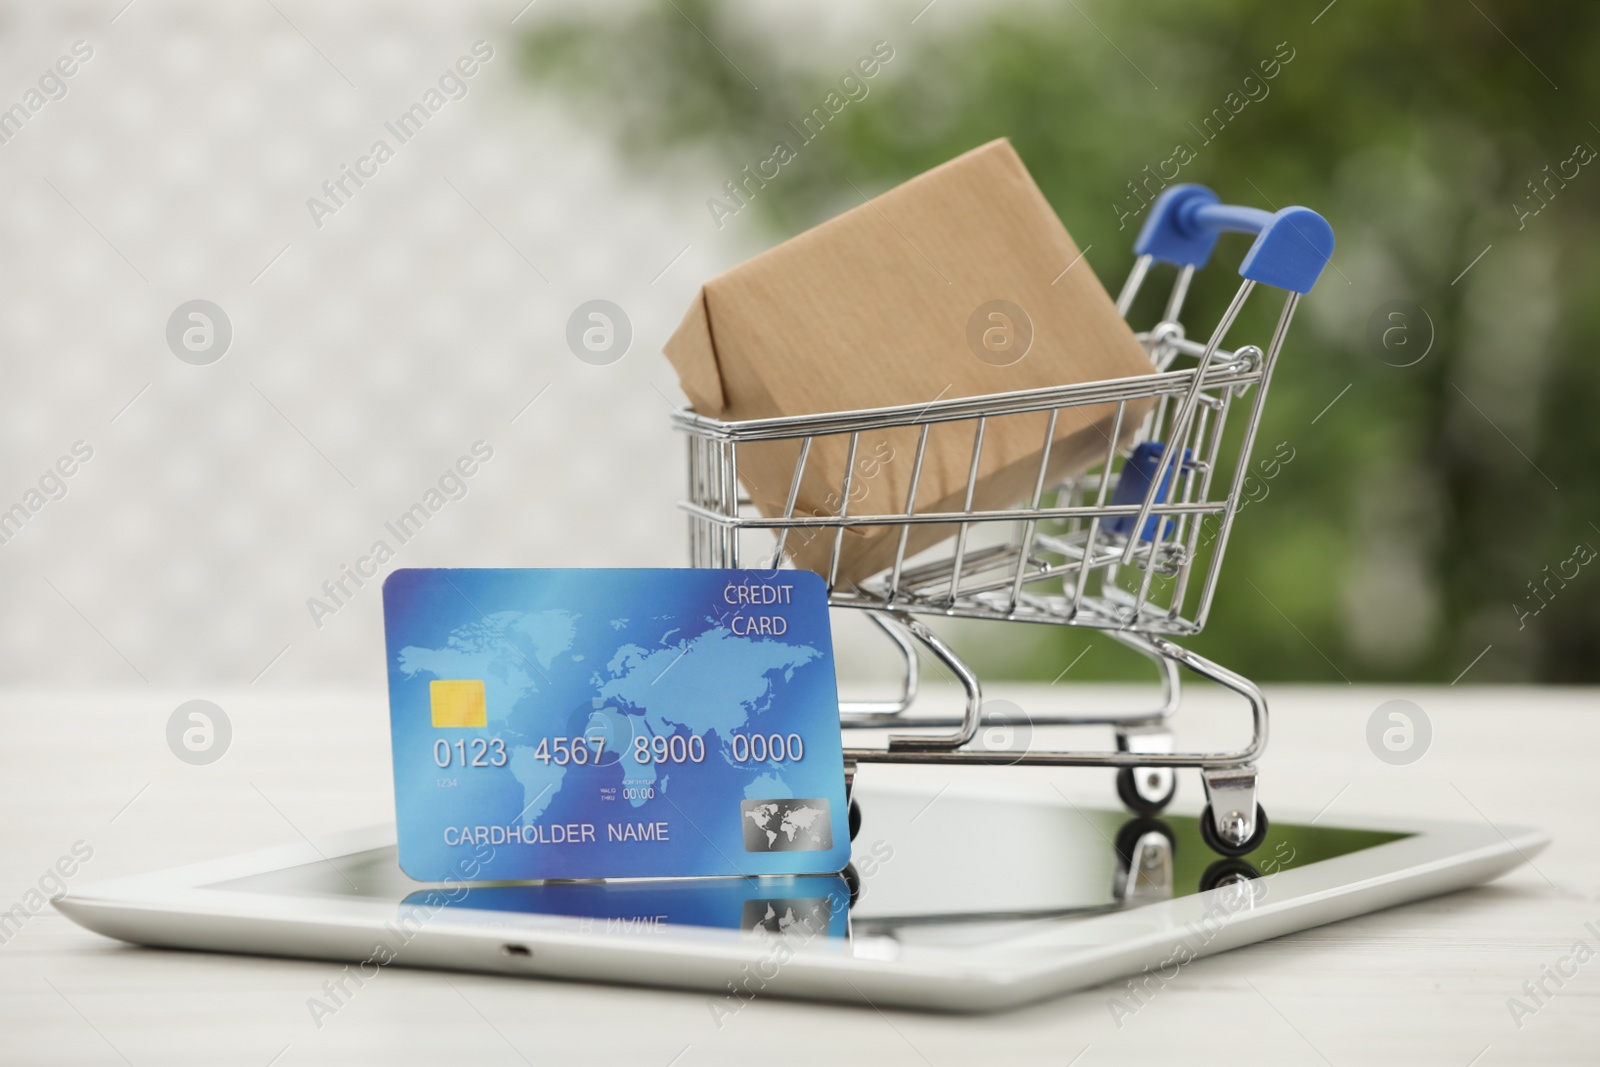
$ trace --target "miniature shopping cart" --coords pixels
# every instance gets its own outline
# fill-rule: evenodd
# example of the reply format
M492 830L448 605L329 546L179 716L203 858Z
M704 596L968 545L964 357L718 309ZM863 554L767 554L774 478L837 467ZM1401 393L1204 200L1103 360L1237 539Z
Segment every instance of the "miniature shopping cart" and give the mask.
M790 536L832 538L828 585L830 606L864 610L898 647L906 669L898 700L840 704L844 729L892 729L886 747L845 746L847 783L865 762L1113 767L1122 801L1142 815L1160 812L1174 795L1176 768L1199 768L1208 803L1200 821L1206 843L1225 856L1245 856L1263 841L1268 821L1257 800L1256 762L1266 746L1268 715L1262 692L1251 681L1181 646L1175 639L1200 632L1208 617L1276 361L1300 297L1310 291L1333 251L1333 233L1321 215L1297 206L1275 212L1225 205L1203 186L1169 188L1157 201L1134 247L1137 259L1116 303L1125 318L1154 263L1172 264L1177 273L1159 323L1138 335L1156 369L1148 375L895 407L730 423L679 411L673 423L688 436L691 554L694 567L779 567ZM1031 717L1030 725L1102 725L1114 729L1116 751L995 750L972 744L981 731L1018 726L1015 710L985 709L978 677L924 620L933 616L1092 627L1149 658L1159 669L1165 699L1153 710ZM1037 475L1029 498L1003 510L973 507L985 433L997 420L1041 415L1050 417ZM1179 705L1180 666L1246 699L1253 723L1250 743L1234 752L1175 752L1169 724ZM902 510L851 513L860 435L900 428L919 433L909 492ZM1188 338L1180 317L1194 271L1207 262L1223 230L1257 234L1238 271L1244 280L1204 344ZM930 428L948 423L970 425L972 448L964 508L919 512L914 505ZM1058 419L1074 409L1115 405L1115 419L1104 455L1094 468L1053 485L1046 473ZM786 442L799 448L786 509L780 516L760 516L739 488L738 450L751 442ZM797 514L795 505L814 440L849 436L837 514ZM897 526L900 546L892 566L863 583L839 581L840 550L848 527ZM951 671L965 689L966 710L960 717L915 715L919 645ZM1282 309L1267 345L1221 346L1258 284L1285 291ZM956 529L952 540L907 559L909 528L928 522ZM1224 433L1236 402L1246 408L1237 450L1223 448ZM1124 417L1140 424L1128 435Z

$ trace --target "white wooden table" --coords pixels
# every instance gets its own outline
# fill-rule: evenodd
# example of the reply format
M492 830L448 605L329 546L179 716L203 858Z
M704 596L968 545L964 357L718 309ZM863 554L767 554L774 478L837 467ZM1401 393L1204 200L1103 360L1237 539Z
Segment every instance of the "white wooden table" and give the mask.
M1547 976L1581 939L1600 954L1600 884L1594 762L1600 750L1600 707L1592 690L1338 687L1272 689L1274 734L1263 770L1264 804L1276 818L1361 812L1539 825L1555 843L1529 866L1485 887L1305 932L1196 963L1120 1028L1108 1007L1109 986L999 1016L962 1018L758 1000L719 1030L702 994L387 969L318 1028L306 1003L339 968L332 964L145 950L111 942L79 929L47 908L0 944L0 1062L38 1064L493 1064L595 1062L684 1067L714 1063L1068 1063L1475 1064L1600 1062L1600 955L1557 984ZM386 696L382 693L165 693L141 690L97 694L0 693L5 755L0 781L0 911L15 905L78 842L94 853L67 882L79 884L295 841L301 836L391 818ZM165 720L180 702L203 695L228 711L235 735L225 758L205 768L181 764L165 747ZM1366 748L1365 723L1378 704L1399 696L1416 702L1431 717L1434 737L1426 757L1407 768L1384 765ZM1076 801L1114 802L1107 772L978 771L1040 794L1056 784ZM993 690L1029 709L1083 699L1087 691L1060 686ZM875 767L862 774L951 778L950 770ZM1205 699L1193 720L1202 735L1221 722ZM1196 805L1199 781L1183 776L1178 807ZM1532 999L1523 984L1542 982L1551 995ZM1514 1020L1511 997L1536 1010Z

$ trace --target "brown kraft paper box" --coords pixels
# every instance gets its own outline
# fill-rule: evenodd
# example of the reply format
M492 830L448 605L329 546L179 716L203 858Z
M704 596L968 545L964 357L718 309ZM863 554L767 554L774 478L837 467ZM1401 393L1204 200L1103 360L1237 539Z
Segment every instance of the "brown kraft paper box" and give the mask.
M707 282L664 349L697 413L729 422L918 403L1153 373L1150 360L1006 139L987 143L791 239ZM986 428L973 507L996 509L1030 499L1043 449L1048 412L989 419ZM919 430L905 427L860 435L848 514L904 514ZM915 506L919 513L963 508L976 423L940 423L931 429ZM1114 404L1063 411L1050 447L1049 478L1053 482L1101 461L1109 445ZM767 517L783 515L800 446L798 441L745 443L738 448L738 474L756 507ZM815 438L794 510L797 515L839 514L850 437L846 434ZM838 571L839 585L857 584L893 564L901 529L886 525L849 528L844 535ZM796 530L785 547L795 565L828 575L836 531ZM954 524L912 526L906 558L956 533ZM1121 429L1125 441L1149 407L1130 402ZM1020 359L1015 356L1031 323L1031 342ZM1024 314L987 306L1005 300Z

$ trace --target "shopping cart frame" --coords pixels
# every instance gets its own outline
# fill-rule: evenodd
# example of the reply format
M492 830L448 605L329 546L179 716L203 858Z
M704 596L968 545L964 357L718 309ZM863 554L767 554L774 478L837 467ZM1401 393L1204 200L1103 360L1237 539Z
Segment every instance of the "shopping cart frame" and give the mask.
M1159 324L1137 335L1157 368L1150 375L918 404L746 421L723 421L680 410L672 418L689 442L689 498L679 505L688 514L693 567L750 567L744 534L765 531L777 540L759 556L760 567L779 569L790 537L833 536L827 580L830 606L863 610L897 646L905 662L905 682L896 700L840 703L843 729L895 729L884 747L845 746L847 783L860 763L899 763L1110 767L1118 770L1118 793L1133 810L1154 815L1171 799L1178 768L1199 769L1209 805L1201 831L1215 851L1236 857L1252 851L1266 835L1266 816L1257 799L1257 763L1268 741L1268 703L1255 683L1173 641L1204 628L1250 464L1270 381L1300 297L1312 288L1333 251L1333 232L1321 215L1300 206L1271 211L1225 205L1205 187L1184 184L1163 192L1134 245L1136 260L1115 304L1125 318L1156 262L1177 269ZM1111 725L1117 750L984 750L968 746L984 727L1019 725L1006 715L985 712L980 679L921 617L938 616L1093 627L1152 661L1159 670L1164 700L1154 709L1032 716L1027 725ZM1035 487L1026 504L981 510L972 506L986 427L993 419L1049 413ZM1243 748L1220 752L1175 752L1168 724L1181 703L1180 666L1233 692L1249 704L1252 736ZM903 428L919 430L906 507L895 512L851 514L861 434ZM1179 318L1195 271L1206 263L1223 231L1257 235L1239 267L1242 283L1203 345L1188 339ZM915 503L930 429L948 422L975 426L964 507L950 512L916 511ZM1058 418L1065 410L1116 404L1116 415L1100 465L1051 486L1046 473ZM772 440L801 443L783 514L760 515L740 488L738 447ZM836 514L796 514L796 502L815 438L850 435ZM861 526L893 526L901 530L894 567L859 585L838 580L845 531ZM944 665L965 689L965 711L958 717L909 715L917 696L919 646ZM1283 305L1267 347L1221 345L1258 285L1284 290ZM1213 497L1224 430L1233 402L1249 396L1248 419L1226 491ZM1136 446L1154 446L1155 468L1139 476L1148 485L1137 503L1114 494ZM948 541L907 561L908 530L920 522L955 526L953 551L945 557ZM976 547L972 532L1014 527L1009 546ZM1146 401L1151 407L1131 436L1123 433L1129 404ZM1218 520L1212 542L1198 544L1207 519ZM1203 557L1202 579L1196 593L1189 579ZM1125 574L1138 583L1137 593L1120 584ZM1059 579L1062 593L1038 592ZM1194 360L1192 367L1170 369L1178 359ZM1066 536L1047 528L1068 522Z

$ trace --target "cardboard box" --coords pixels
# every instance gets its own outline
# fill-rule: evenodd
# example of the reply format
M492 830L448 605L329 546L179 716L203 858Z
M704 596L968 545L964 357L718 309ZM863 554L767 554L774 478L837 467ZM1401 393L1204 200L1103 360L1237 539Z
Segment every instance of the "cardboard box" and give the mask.
M1146 354L1006 139L981 146L771 249L706 283L665 349L697 414L732 421L906 404L1153 373ZM1031 496L1048 423L1044 412L988 421L974 505L983 508L1008 507ZM916 449L917 429L861 434L849 508L851 515L904 513ZM959 510L964 503L975 423L943 423L931 431L915 506L918 511ZM782 516L799 450L798 441L740 445L737 471L755 505L766 516ZM1104 405L1062 413L1051 450L1051 477L1066 477L1105 456L1116 407ZM795 511L800 514L838 514L849 435L815 438ZM853 527L843 538L839 583L858 583L894 563L899 527ZM834 531L792 533L786 547L796 565L828 574ZM953 524L912 526L907 556L954 534ZM1130 405L1123 436L1130 435L1149 405Z

